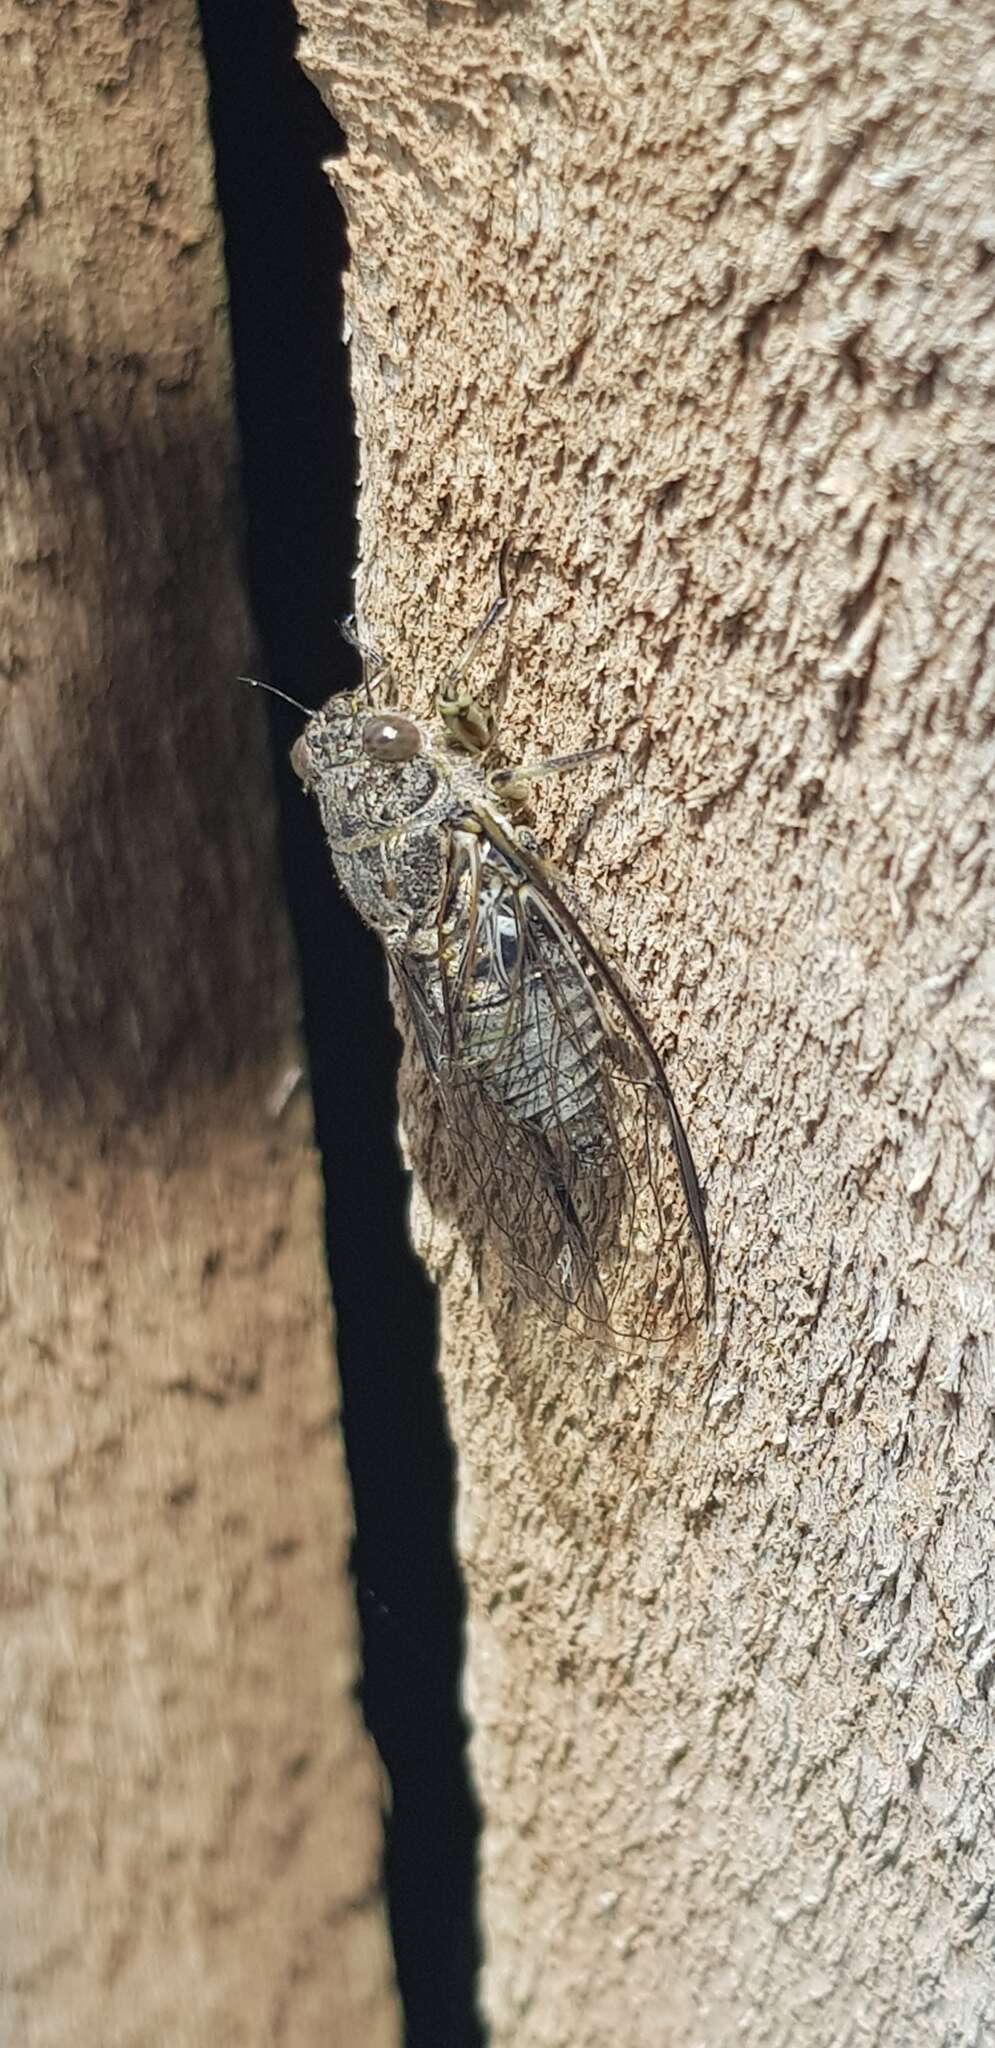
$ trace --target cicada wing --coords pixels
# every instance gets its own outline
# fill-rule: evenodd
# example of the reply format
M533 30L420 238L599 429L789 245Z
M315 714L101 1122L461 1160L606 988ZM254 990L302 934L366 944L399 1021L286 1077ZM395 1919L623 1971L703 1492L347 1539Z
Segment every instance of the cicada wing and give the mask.
M481 815L466 834L455 832L437 945L431 956L405 956L399 974L462 1171L521 1291L551 1319L577 1331L664 1342L706 1310L710 1296L710 1259L702 1198L691 1154L662 1065L624 988L533 856L498 819Z

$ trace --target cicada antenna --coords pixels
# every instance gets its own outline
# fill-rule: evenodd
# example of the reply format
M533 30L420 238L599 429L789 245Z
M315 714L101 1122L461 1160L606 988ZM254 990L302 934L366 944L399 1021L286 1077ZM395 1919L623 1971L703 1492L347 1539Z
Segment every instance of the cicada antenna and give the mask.
M313 715L313 708L306 706L292 696L267 681L246 675L239 675L236 680L263 691L283 701L310 719Z

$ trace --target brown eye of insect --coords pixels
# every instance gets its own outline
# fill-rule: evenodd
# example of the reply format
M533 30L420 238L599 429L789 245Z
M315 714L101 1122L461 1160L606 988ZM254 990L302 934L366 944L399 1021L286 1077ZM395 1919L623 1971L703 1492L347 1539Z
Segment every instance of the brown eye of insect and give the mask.
M301 733L293 744L290 751L291 766L296 775L307 785L310 781L312 773L312 763L306 733Z
M374 760L393 762L404 762L412 759L419 753L421 746L421 735L416 723L402 716L382 716L370 719L365 726L362 735L363 750Z

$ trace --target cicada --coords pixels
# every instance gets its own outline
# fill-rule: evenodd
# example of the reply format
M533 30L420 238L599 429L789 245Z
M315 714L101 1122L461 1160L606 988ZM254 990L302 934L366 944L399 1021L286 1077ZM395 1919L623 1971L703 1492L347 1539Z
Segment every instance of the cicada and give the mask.
M583 1334L664 1340L708 1310L712 1288L708 1231L699 1179L664 1066L618 972L589 933L578 905L518 816L520 785L515 776L488 772L491 726L467 698L443 700L437 716L424 721L358 692L334 695L313 715L292 749L292 766L317 798L335 872L347 896L380 940L474 1202L520 1292L555 1321ZM500 601L477 631L471 653L501 607Z

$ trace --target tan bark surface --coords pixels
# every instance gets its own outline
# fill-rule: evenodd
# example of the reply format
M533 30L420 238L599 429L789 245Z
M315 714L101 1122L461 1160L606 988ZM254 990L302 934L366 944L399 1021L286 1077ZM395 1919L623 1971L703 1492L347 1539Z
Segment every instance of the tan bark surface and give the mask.
M380 1783L355 1705L356 1633L346 1572L350 1518L329 1354L319 1181L305 1093L280 1106L284 1078L298 1060L295 981L275 861L268 768L259 707L231 684L252 644L240 574L225 295L195 8L71 7L3 6L3 579L0 844L3 934L0 968L0 1392L3 1487L0 1942L0 2039L21 2048L210 2048L396 2041L397 2025L378 1876Z
M472 7L304 0L305 59L346 132L349 156L332 171L349 213L354 380L363 442L363 610L417 710L491 596L497 543L510 534L516 605L480 665L483 696L507 658L506 740L511 757L621 739L627 776L542 793L541 826L642 992L687 1115L718 1252L716 1324L678 1355L613 1364L496 1317L437 1195L420 1206L420 1238L446 1279L448 1389L461 1469L461 1540L471 1608L468 1686L484 1826L485 2004L501 2045L951 2048L995 2035L992 1495L992 734L995 33L984 11L878 0L875 7L609 4Z

